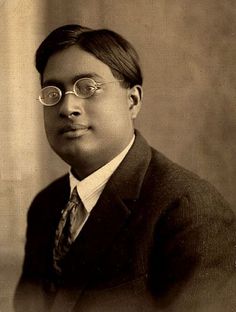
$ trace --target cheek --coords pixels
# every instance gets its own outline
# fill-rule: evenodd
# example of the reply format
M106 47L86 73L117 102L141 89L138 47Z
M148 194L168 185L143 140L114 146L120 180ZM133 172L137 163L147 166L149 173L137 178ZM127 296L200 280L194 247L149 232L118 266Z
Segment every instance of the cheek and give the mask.
M102 102L98 101L89 107L88 106L88 111L87 111L92 121L93 120L100 120L107 123L118 122L129 119L130 117L130 113L128 107L128 103L126 103L125 99L120 96L117 96L114 101L114 97L108 97L105 101L104 97Z
M48 111L44 111L44 126L47 137L49 141L55 136L56 128L56 122L55 117L53 113Z
M47 136L50 132L50 128L52 128L51 125L52 123L50 121L48 117L48 115L44 115L44 126Z
M113 105L113 106L108 108L105 116L108 121L114 125L123 125L129 123L130 117L130 112L128 108L125 104L121 105L118 105L121 103L117 103L117 105Z
M96 123L96 130L103 135L107 137L116 137L117 135L122 137L123 136L129 131L132 126L130 117L129 116L127 110L126 111L116 110L112 110L110 109L105 112L104 113L99 120L99 123Z
M55 123L55 116L56 112L51 108L50 109L48 108L44 108L44 115L43 113L44 118L44 122L45 128L50 128L50 127L52 128Z

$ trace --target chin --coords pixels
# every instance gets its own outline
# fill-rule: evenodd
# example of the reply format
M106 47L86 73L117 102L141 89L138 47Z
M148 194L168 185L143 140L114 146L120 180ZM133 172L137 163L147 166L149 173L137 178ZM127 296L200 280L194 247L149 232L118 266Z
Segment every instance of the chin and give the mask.
M52 148L56 154L68 164L73 167L76 166L81 166L92 161L92 159L97 158L95 155L96 155L96 148L86 145L83 146L77 142L77 144L66 144L59 146L52 146Z

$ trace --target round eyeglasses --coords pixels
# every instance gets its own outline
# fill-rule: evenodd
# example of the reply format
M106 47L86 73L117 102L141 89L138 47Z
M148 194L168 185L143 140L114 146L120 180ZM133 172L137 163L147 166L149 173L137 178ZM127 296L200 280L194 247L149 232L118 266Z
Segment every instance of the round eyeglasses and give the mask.
M53 106L59 103L63 95L72 94L80 98L88 98L94 95L94 94L97 90L101 88L102 85L109 83L113 83L123 81L121 80L116 80L108 82L100 83L95 81L91 78L81 78L76 81L73 86L73 90L62 93L61 89L55 86L47 86L41 89L38 100L45 106Z

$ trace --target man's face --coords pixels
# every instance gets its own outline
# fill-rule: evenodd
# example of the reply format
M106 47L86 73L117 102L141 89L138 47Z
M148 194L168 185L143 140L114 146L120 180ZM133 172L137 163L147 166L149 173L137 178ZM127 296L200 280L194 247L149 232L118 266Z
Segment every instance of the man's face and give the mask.
M100 89L95 92L93 96L85 99L76 97L74 94L68 94L62 97L59 103L54 106L48 107L44 107L44 116L45 128L48 140L52 148L60 157L74 168L81 179L96 170L108 162L117 155L127 146L133 135L133 120L137 114L133 111L131 91L122 87L119 82L103 84ZM110 82L116 80L109 67L91 54L84 51L77 46L72 46L51 56L49 59L43 75L43 86L54 85L65 91L72 90L75 81L81 77L88 77L93 79L99 83Z

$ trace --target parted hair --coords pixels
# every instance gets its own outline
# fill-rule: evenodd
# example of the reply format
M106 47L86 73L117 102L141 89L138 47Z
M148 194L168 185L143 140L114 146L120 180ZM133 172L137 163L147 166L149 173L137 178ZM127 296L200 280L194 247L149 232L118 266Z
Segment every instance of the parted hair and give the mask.
M123 80L123 87L132 87L136 85L142 85L143 80L142 73L139 62L139 58L137 53L133 46L129 42L116 32L106 29L101 29L95 30L75 24L62 26L52 31L40 45L36 52L36 68L40 74L42 83L43 78L43 74L49 58L54 54L71 46L78 45L83 50L93 55L109 67L112 73L115 78Z

